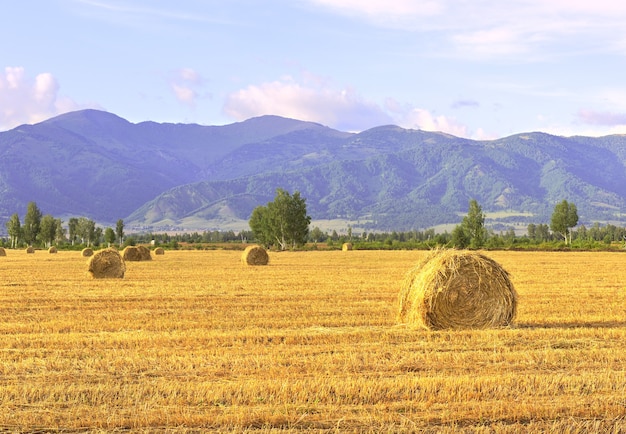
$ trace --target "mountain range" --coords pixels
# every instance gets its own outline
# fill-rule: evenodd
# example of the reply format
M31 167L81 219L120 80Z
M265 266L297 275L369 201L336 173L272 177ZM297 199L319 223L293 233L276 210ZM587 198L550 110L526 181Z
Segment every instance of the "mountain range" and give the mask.
M144 122L134 124L106 111L84 110L58 116L34 125L25 125L0 133L0 224L15 212L23 217L28 201L35 201L42 211L57 217L85 216L107 225L121 218L128 227L157 231L167 230L246 229L251 210L274 199L276 188L300 192L314 222L373 230L413 230L458 223L467 210L470 199L476 199L488 217L487 225L495 229L536 223L548 223L555 204L565 199L577 205L581 224L594 222L620 224L626 222L626 136L584 137L564 137L533 132L487 141L470 140L441 133L405 129L395 126L380 126L358 133L337 131L319 124L274 116L264 116L222 126Z

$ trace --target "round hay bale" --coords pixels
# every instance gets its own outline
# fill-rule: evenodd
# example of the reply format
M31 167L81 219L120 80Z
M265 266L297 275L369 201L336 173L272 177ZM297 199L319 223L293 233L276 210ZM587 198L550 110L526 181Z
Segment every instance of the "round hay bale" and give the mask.
M150 253L149 249L143 246L128 246L123 250L122 255L124 260L133 262L136 261L144 261L152 259Z
M34 254L35 252L35 251L34 247L30 246L28 248L27 246L26 253L29 254Z
M56 254L58 251L57 247L56 246L52 246L48 249L48 253L52 254Z
M509 326L515 317L517 309L517 294L507 272L495 261L477 252L439 249L432 252L406 274L399 297L399 320L403 323L420 326L430 329L477 329Z
M256 245L252 245L245 248L243 253L241 259L244 264L249 265L267 265L269 261L269 257L266 251L263 247Z
M117 250L112 248L108 248L106 249L100 250L91 256L88 262L88 271L93 278L123 278L126 270L125 262Z
M342 247L342 251L349 251L353 250L353 246L352 243L346 242L348 243L343 243Z
M4 248L2 247L0 247L0 257L6 256L6 252Z
M92 249L90 248L85 248L81 251L81 255L84 257L91 257L94 253Z
M165 252L163 248L159 247L158 247L154 250L154 254L157 255L164 255Z
M142 262L143 261L152 260L151 252L150 249L145 246L141 245L140 246L136 246L140 254Z

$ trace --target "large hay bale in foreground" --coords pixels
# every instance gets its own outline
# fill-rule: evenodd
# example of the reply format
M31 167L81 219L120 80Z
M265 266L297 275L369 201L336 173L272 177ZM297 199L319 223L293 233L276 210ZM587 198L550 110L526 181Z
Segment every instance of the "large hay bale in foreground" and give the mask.
M55 246L51 246L48 250L48 253L52 254L56 254L58 251L58 250Z
M26 253L29 254L34 254L35 252L35 251L34 247L30 246L28 248L27 246Z
M403 323L422 326L431 329L477 329L509 326L515 317L517 309L517 294L507 272L495 261L477 252L450 250L435 250L406 274L399 297L399 320Z
M81 255L84 257L91 257L94 253L92 249L90 248L85 248L81 251Z
M6 252L4 248L2 247L0 247L0 256L6 256Z
M242 255L241 259L244 264L249 265L267 265L269 261L269 257L266 251L263 247L256 245L247 246Z
M152 259L150 251L147 247L143 246L127 246L122 253L123 259L126 261L146 261Z
M125 262L117 250L112 248L108 248L96 252L93 256L91 256L88 262L88 271L93 278L123 278L126 270Z
M349 251L353 250L353 246L352 243L346 242L348 243L343 243L342 247L342 251Z
M158 247L154 250L154 254L157 255L164 255L165 252L163 248L159 247Z

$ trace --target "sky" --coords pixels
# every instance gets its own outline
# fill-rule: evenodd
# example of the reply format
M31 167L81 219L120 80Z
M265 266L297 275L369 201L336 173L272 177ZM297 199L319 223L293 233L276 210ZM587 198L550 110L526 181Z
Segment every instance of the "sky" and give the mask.
M0 21L0 132L25 123L36 123L69 111L91 108L106 110L135 123L145 121L222 125L268 114L316 122L339 130L356 132L382 125L394 124L406 128L439 131L466 138L488 140L525 132L540 131L563 136L626 134L626 2L619 0L178 0L24 0L3 2Z

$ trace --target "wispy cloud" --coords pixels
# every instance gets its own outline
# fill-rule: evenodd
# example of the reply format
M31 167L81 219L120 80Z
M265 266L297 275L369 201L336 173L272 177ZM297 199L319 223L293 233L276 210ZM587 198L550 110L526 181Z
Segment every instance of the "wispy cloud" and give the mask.
M49 73L40 73L33 78L28 76L23 67L5 67L4 72L0 72L0 129L5 130L24 123L35 123L65 112L88 107L79 105L70 99L59 95L60 86L54 76Z
M138 20L148 20L152 19L181 21L220 24L235 24L234 22L222 19L215 15L211 16L197 11L193 11L188 7L185 8L185 12L181 12L181 8L171 8L137 5L138 1L128 0L74 0L75 3L85 6L90 11L97 14L98 18L114 21L127 24L138 24Z
M563 42L579 41L570 50L588 50L612 52L625 50L626 28L623 24L626 19L626 4L619 0L598 0L593 2L578 0L512 0L508 1L482 0L467 2L443 0L412 1L408 0L307 0L312 4L326 8L330 11L367 21L373 25L395 28L417 33L430 32L448 46L440 44L438 52L432 54L481 60L514 56L519 61L532 61L549 58L557 53L565 56Z

